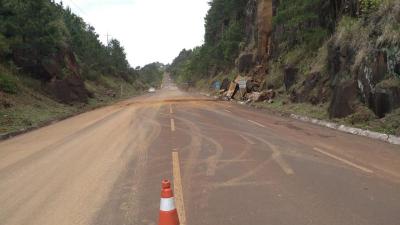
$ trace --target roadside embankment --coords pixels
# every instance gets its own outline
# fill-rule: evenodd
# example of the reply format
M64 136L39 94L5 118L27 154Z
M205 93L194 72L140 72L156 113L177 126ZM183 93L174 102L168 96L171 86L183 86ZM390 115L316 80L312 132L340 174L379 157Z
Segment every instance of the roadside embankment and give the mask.
M141 94L145 90L136 84L132 84L125 82L121 79L108 79L107 84L91 82L85 82L86 87L90 90L93 96L89 98L87 103L75 103L67 104L57 101L53 98L42 91L40 82L34 79L26 77L18 77L17 85L18 89L18 93L8 93L0 92L0 140L4 139L39 128L75 115L108 105L127 98Z

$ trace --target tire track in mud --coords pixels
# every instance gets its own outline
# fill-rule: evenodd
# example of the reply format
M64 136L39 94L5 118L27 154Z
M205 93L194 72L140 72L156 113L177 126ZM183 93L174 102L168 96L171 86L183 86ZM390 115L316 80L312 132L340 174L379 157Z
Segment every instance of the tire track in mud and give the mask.
M19 211L17 207L21 207L28 203L32 199L36 197L40 193L46 192L50 196L58 190L63 187L65 182L60 184L56 184L56 179L52 179L52 177L59 177L59 171L62 171L65 163L72 160L76 155L72 152L58 147L62 149L57 149L57 154L51 156L52 159L57 159L59 163L52 164L52 168L46 168L39 177L30 175L32 170L30 167L16 167L14 172L2 177L1 172L0 176L3 180L0 186L0 190L5 189L6 186L11 185L16 187L6 192L6 190L2 191L0 196L3 203L8 202L12 199L12 204L16 207L10 207L11 212L6 214L9 217ZM90 155L94 153L94 149L87 151L81 151L80 160L87 159L86 163L83 163L82 166L87 166L90 161ZM28 166L38 166L36 165L44 166L53 160L43 158L32 162ZM76 166L65 172L68 172L63 176L69 177L69 175L80 172L79 167ZM12 184L17 181L15 177L27 177L29 178L24 180L24 184L16 186ZM30 184L35 183L46 183L45 180L50 180L45 187L39 186L34 187ZM35 195L20 196L16 198L14 193L35 193ZM114 129L109 131L110 134L120 129L119 127L115 127ZM71 149L75 149L79 144L75 143L70 146ZM58 188L50 185L54 183ZM36 210L40 210L41 207L36 207ZM53 188L53 192L52 190L48 188Z
M189 128L189 132L186 132L190 135L191 141L187 146L180 148L181 151L188 152L188 156L186 158L186 164L183 165L183 171L182 169L183 174L182 178L183 188L185 199L185 204L190 206L191 202L190 200L192 197L192 185L193 171L195 168L195 164L196 166L199 159L199 155L201 151L201 146L202 142L201 131L194 123L188 120L175 116L175 119L184 123ZM190 218L190 212L186 213L187 218Z
M32 161L38 159L42 157L50 152L56 151L58 149L62 146L67 144L77 138L81 138L86 135L88 135L93 131L97 129L101 126L107 123L128 109L123 109L112 113L102 118L83 128L45 147L24 158L19 160L12 164L0 169L0 176L5 175L3 174L12 175L15 173L15 168L27 165Z
M109 184L107 181L114 173L118 173L121 167L121 161L116 159L122 154L122 149L129 137L128 129L130 123L124 122L124 118L129 116L134 117L134 111L128 113L130 114L125 114L111 126L103 126L91 135L91 138L86 138L84 144L87 148L80 146L81 140L75 140L71 146L64 147L58 151L56 155L53 154L46 158L46 162L58 162L51 164L41 162L36 162L38 168L35 170L46 169L42 172L38 171L26 181L32 180L30 185L17 185L25 189L21 193L25 194L25 200L15 206L23 208L13 210L19 214L19 218L14 218L9 214L6 216L11 219L9 224L19 221L26 221L21 224L48 224L47 222L54 224L55 215L59 215L61 208L56 206L60 202L64 202L63 207L65 218L55 223L60 224L87 224L90 219L90 215L94 214L96 209L94 206L101 202L104 195L108 190ZM107 140L107 137L113 137L112 141ZM105 184L97 187L92 184ZM76 203L79 203L80 209L78 211ZM47 168L50 164L52 168ZM21 215L30 215L26 217ZM42 183L46 185L39 185Z
M274 160L287 174L292 174L293 172L286 162L281 158L281 154L273 144L259 138L249 138L255 136L250 133L242 131L232 130L222 128L214 124L199 122L200 125L204 125L206 128L213 127L218 130L223 130L223 132L227 132L237 136L245 140L246 142L244 150L232 158L219 162L220 157L222 156L223 146L212 138L201 134L201 130L197 125L197 132L200 133L199 137L207 142L211 142L215 147L215 153L205 160L198 160L197 164L206 163L207 167L206 176L214 175L216 171L235 164L239 160L249 153L255 143L252 139L254 139L266 146L271 150L271 156L265 160L261 162L254 168L225 182L217 183L205 186L206 190L203 192L208 192L210 188L221 187L245 185L261 185L270 184L270 181L250 182L245 182L243 181L260 171L268 164ZM196 112L192 112L191 110L187 110L184 112L196 117L203 118L203 116ZM193 161L191 160L185 160L185 166L192 165ZM197 172L191 176L201 176L203 172ZM186 123L190 123L190 121L186 121Z
M131 128L132 133L137 134L130 139L130 140L121 156L121 160L127 160L125 167L114 184L111 191L108 195L108 198L93 220L91 224L97 225L120 224L138 224L138 214L140 209L139 200L145 177L144 176L148 165L148 149L151 144L159 135L161 131L161 125L153 119L159 108L154 109L154 107L146 110L141 110L140 115L138 119L139 123L134 124Z

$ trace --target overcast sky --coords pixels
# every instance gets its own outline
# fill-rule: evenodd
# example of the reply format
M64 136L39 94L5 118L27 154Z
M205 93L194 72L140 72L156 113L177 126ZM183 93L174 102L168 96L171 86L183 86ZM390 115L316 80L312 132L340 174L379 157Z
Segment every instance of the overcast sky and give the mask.
M84 18L86 22L94 26L103 43L106 43L108 33L111 37L119 40L125 49L129 61L132 67L140 66L157 61L164 63L169 63L179 54L180 50L184 48L189 49L202 44L204 39L204 18L209 8L208 3L209 0L62 0L63 3L71 8L73 12ZM61 0L55 0L59 3Z

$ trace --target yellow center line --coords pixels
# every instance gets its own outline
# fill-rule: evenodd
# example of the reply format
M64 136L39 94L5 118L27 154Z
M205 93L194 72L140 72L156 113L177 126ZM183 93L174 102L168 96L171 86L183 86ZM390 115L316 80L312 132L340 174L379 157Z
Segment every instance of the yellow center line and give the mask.
M176 202L176 205L180 222L181 225L186 225L186 217L184 205L183 195L183 191L181 177L179 161L179 156L178 152L172 152L173 172L174 190Z
M373 173L373 171L369 169L362 166L356 164L347 160L332 154L315 147L313 149L318 152L323 154L329 157L337 160L343 163L358 169L367 173Z
M262 124L255 121L249 120L247 121L251 123L252 123L261 127L265 128L266 127Z
M170 121L171 119L171 131L174 132L175 130L175 124L174 119L171 118Z

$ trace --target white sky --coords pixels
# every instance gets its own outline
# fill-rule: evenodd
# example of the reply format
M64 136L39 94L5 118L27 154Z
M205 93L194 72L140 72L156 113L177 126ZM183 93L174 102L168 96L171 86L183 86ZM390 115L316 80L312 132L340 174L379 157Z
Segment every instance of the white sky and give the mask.
M80 16L88 23L95 27L96 31L100 36L101 42L106 43L108 33L111 37L119 40L126 51L128 60L132 67L140 66L157 61L164 63L170 63L179 53L183 48L190 49L203 43L204 37L204 18L209 8L208 0L62 0L63 4L70 7L74 13ZM56 0L56 2L60 2L61 0Z

